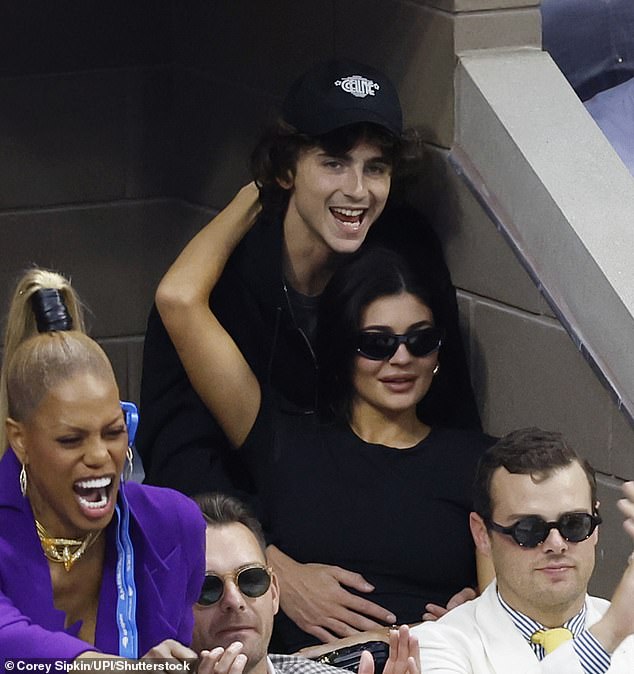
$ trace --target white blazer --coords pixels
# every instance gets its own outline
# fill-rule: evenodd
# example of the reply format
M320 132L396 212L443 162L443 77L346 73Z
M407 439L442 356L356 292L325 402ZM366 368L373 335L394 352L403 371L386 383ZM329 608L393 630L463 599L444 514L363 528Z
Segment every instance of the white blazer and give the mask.
M497 599L496 582L492 582L480 597L455 608L437 622L427 622L412 628L412 633L419 639L422 674L585 674L570 640L540 661L537 659L531 647L515 626L510 617ZM609 674L632 674L634 670L634 637L629 636L613 654ZM587 596L586 601L587 608L586 623L588 627L599 620L610 604L603 599Z

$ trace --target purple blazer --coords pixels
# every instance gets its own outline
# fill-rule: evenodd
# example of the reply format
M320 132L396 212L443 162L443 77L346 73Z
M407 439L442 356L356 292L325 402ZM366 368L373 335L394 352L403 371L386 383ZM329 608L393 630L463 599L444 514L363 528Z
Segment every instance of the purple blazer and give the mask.
M0 654L7 658L65 658L71 660L86 650L95 650L118 655L118 632L116 622L116 568L115 517L106 530L106 548L102 583L100 593L94 647L78 638L79 622L64 629L65 612L55 610L49 567L40 545L29 500L21 496L18 480L20 465L12 450L8 449L0 463ZM137 623L139 635L139 657L168 637L188 645L191 641L193 624L192 605L198 598L205 572L205 524L197 505L177 491L127 482L124 488L130 506L130 533L135 555L135 578L137 590Z

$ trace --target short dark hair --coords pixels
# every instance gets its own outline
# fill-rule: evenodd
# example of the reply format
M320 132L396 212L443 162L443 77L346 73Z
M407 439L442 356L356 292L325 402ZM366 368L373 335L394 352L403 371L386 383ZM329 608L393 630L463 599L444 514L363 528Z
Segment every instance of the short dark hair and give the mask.
M529 475L537 482L547 478L558 469L564 468L576 462L582 467L586 475L590 489L592 509L597 501L597 489L595 472L591 465L568 444L561 433L543 430L534 426L513 431L502 438L482 455L479 462L474 483L474 510L487 522L491 520L493 506L491 498L491 484L494 471L503 466L509 473Z
M253 533L264 554L266 549L266 543L261 524L253 514L247 505L235 497L215 492L193 496L193 500L197 503L208 525L215 527L237 523L243 525Z
M345 155L359 143L364 141L378 146L384 159L391 167L393 171L397 170L404 156L406 147L413 146L414 140L408 142L395 135L386 128L374 123L363 122L341 127L320 136L311 136L300 132L281 119L265 132L251 155L251 169L253 178L260 187L260 200L265 213L277 214L285 212L290 196L290 190L283 188L278 181L286 180L295 175L298 160L301 152L318 147L323 149L327 154L337 157Z
M316 352L318 364L319 402L320 411L327 416L332 414L340 421L349 421L354 391L352 381L358 333L360 329L362 313L368 305L378 298L409 293L415 296L426 306L430 307L430 296L419 275L415 273L403 257L394 251L379 247L358 251L333 274L320 299L316 343Z

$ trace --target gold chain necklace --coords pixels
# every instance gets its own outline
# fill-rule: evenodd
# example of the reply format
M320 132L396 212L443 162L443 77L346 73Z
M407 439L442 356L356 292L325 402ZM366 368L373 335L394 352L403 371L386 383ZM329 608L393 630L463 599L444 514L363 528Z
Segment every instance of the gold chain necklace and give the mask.
M91 532L82 539L75 539L57 538L51 537L42 525L35 519L37 533L40 540L43 551L48 560L59 563L63 563L66 571L70 571L72 567L95 542L101 534L101 530Z

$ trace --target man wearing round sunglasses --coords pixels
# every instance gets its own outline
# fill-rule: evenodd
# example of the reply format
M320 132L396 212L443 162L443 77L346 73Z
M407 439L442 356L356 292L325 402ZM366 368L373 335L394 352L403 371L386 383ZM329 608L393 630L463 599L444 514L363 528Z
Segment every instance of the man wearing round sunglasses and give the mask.
M476 477L471 529L478 551L491 559L497 576L480 597L455 609L435 623L427 623L413 630L421 644L421 661L424 673L527 674L624 674L634 672L634 552L611 602L587 595L587 585L594 568L599 518L595 472L565 441L561 434L530 428L516 431L501 439L482 456ZM634 481L623 485L624 497L618 504L625 517L624 529L634 541Z
M260 524L244 504L233 497L215 493L195 497L207 523L206 534L206 573L198 602L194 606L194 628L192 648L203 656L200 671L210 674L338 674L345 671L295 655L267 655L274 619L279 607L279 586L275 574L266 562L264 538ZM390 654L384 669L384 674L420 674L418 641L409 634L408 626L403 626L390 634ZM374 661L368 653L363 656L357 674L374 674Z

